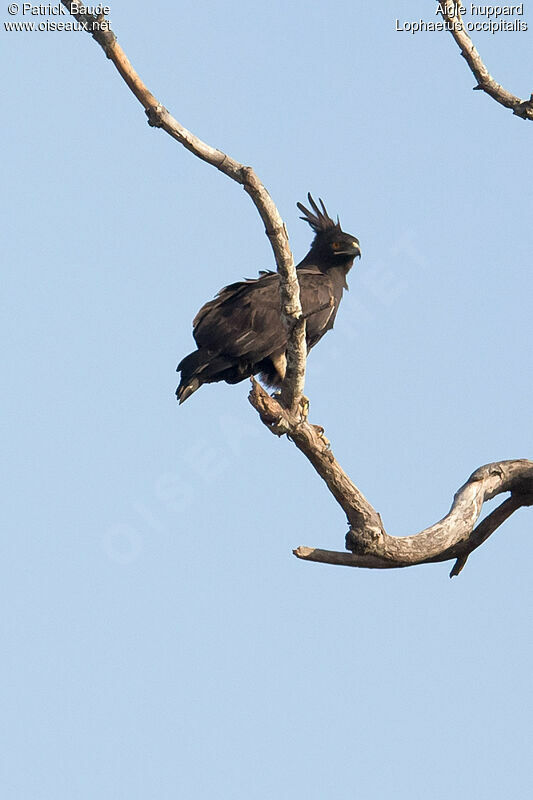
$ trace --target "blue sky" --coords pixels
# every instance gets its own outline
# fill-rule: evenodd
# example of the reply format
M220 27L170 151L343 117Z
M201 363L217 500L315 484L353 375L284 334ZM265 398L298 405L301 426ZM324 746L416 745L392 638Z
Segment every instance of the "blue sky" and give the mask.
M351 800L530 797L531 789L530 511L522 509L473 556L459 579L448 580L450 563L382 573L301 563L290 552L300 544L342 549L346 525L341 511L297 449L263 429L247 400L247 384L205 386L180 409L175 402L176 362L192 348L191 319L221 286L273 264L260 219L242 189L146 124L142 110L91 37L76 33L8 32L2 30L5 123L0 132L4 157L3 427L5 528L2 581L3 795L11 800L110 798L291 798ZM307 382L311 421L324 426L338 458L396 536L416 532L446 514L455 490L484 462L532 456L531 375L532 127L472 88L474 81L449 34L395 32L395 20L433 19L433 2L385 4L246 2L146 5L114 2L109 15L120 42L149 87L181 122L207 141L257 169L286 220L297 260L305 254L311 237L294 204L312 190L361 242L362 249L334 329L309 358ZM496 79L519 96L529 96L533 63L532 32L476 34L476 44ZM533 28L531 4L524 4L524 19Z

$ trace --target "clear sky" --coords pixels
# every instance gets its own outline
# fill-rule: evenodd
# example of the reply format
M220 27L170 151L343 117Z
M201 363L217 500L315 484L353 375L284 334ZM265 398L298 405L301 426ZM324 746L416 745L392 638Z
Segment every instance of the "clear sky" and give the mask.
M304 563L290 554L298 544L343 549L346 526L344 516L312 469L289 442L270 436L247 401L248 384L205 386L181 408L175 403L176 362L192 348L191 319L221 286L274 265L260 219L243 190L146 123L143 111L91 37L79 33L7 32L2 27L3 109L3 359L4 547L2 559L2 796L11 800L175 799L436 800L519 800L531 796L531 510L522 509L473 556L459 578L448 580L449 563L381 573ZM322 424L340 461L377 509L392 534L414 533L445 515L456 490L481 463L531 456L532 158L533 128L479 92L450 34L396 32L396 21L434 20L435 3L204 2L147 4L113 1L109 18L128 56L161 102L192 131L258 171L286 220L297 260L306 253L312 234L294 205L311 189L361 242L363 257L355 266L335 327L308 359L310 421ZM530 31L475 34L475 42L497 80L523 98L533 89L533 2L526 2L523 17Z

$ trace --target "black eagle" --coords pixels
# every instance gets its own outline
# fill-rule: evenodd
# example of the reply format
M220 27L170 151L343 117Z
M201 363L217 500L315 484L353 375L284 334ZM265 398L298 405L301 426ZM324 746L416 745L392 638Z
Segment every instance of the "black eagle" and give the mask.
M193 394L202 384L223 381L233 385L257 373L268 386L279 387L285 377L287 334L281 315L278 272L263 271L258 278L236 282L222 289L215 298L200 309L193 322L193 333L198 349L183 358L177 368L182 377L176 393L180 404ZM296 204L303 216L316 234L309 252L297 266L302 308L306 321L307 352L332 328L344 290L347 286L346 275L351 268L355 257L361 255L358 238L342 231L339 220L333 222L320 198L320 209L308 193L311 212L300 203Z

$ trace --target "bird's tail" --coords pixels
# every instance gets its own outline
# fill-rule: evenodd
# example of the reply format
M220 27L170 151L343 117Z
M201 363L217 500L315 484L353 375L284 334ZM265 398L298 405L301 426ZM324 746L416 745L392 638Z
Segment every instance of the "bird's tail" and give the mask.
M176 391L176 395L180 405L197 390L201 385L201 383L198 378L194 378L185 384L181 381Z
M176 391L177 398L180 404L190 397L202 384L199 374L205 369L208 364L208 354L204 353L200 350L196 350L188 355L178 364L177 371L181 372L181 376L180 383Z
M183 358L176 369L181 373L181 380L176 392L177 397L180 404L190 397L201 385L222 380L229 382L236 382L232 380L236 367L234 360L222 355L214 355L208 351L201 348ZM241 375L238 380L243 380Z

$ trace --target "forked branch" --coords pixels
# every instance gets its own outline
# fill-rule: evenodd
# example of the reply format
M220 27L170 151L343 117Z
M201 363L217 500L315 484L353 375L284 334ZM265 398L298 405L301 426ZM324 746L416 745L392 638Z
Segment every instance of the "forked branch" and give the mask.
M458 11L461 4L456 0L439 0L440 10L442 16L449 25L449 29L476 79L477 83L474 90L482 90L502 105L512 110L514 114L526 120L533 120L533 92L528 100L524 100L514 95L496 82L487 69L464 26L462 17Z
M491 463L477 469L457 492L449 513L441 520L418 534L404 537L393 537L386 533L380 515L356 487L335 459L323 429L287 412L276 400L268 395L254 380L249 400L259 413L264 424L276 435L286 434L306 456L346 513L349 529L346 539L346 549L352 552L339 552L301 546L292 552L300 559L336 565L382 569L395 568L455 559L456 563L451 572L450 577L458 574L465 564L469 554L478 547L519 507L533 505L533 461L523 459ZM509 491L512 495L476 527L484 502Z

